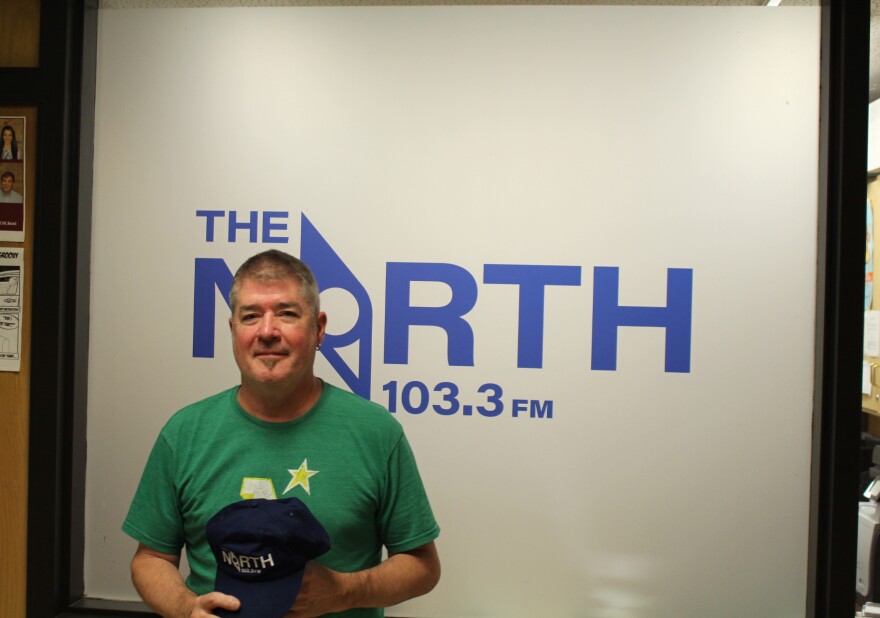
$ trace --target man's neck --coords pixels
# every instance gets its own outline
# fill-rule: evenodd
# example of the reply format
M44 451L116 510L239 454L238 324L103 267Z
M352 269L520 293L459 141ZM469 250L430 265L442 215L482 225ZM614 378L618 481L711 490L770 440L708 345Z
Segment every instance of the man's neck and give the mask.
M323 383L319 378L312 376L291 388L286 388L282 385L251 384L244 382L240 386L237 397L239 403L246 412L259 419L272 422L281 422L290 421L302 416L312 408L318 401L323 389Z

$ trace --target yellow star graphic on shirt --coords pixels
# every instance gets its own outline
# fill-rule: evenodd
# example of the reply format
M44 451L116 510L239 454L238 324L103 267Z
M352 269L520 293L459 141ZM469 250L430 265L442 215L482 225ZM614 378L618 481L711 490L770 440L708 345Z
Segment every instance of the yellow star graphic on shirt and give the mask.
M308 469L307 459L305 459L299 468L295 470L289 468L288 472L292 475L292 479L288 484L282 495L287 493L298 485L301 486L310 496L309 478L317 474L319 472Z

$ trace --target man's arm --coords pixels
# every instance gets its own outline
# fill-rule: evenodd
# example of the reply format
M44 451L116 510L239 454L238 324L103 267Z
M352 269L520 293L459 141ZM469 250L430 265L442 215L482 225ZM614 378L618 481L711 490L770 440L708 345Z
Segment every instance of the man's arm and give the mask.
M221 607L231 610L238 610L240 603L235 597L216 592L199 597L187 587L178 569L181 556L174 554L166 554L152 549L140 543L131 562L132 580L138 593L148 606L162 616L168 618L196 618L212 616L211 609Z
M431 542L410 551L394 554L375 567L354 573L340 573L327 568L313 561L308 564L300 591L294 606L285 618L310 618L357 607L387 607L430 592L439 581L441 570L435 543Z

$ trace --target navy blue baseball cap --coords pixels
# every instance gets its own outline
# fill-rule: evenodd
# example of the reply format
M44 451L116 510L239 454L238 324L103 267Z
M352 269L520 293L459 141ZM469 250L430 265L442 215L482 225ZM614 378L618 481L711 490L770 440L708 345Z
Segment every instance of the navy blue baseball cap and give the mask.
M215 615L222 617L253 618L281 618L293 605L300 589L306 563L331 549L328 533L298 497L278 500L250 499L233 503L223 508L210 519L206 527L206 536L217 563L215 590L237 597L241 603L240 611L232 612L218 608L212 610Z

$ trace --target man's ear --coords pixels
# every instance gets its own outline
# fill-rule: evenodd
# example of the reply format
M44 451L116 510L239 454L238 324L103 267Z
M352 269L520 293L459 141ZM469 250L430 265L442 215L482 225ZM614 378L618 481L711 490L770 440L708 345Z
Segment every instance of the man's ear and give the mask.
M322 344L326 329L327 321L327 317L326 313L322 311L318 314L316 318L317 330L317 345L319 346Z

